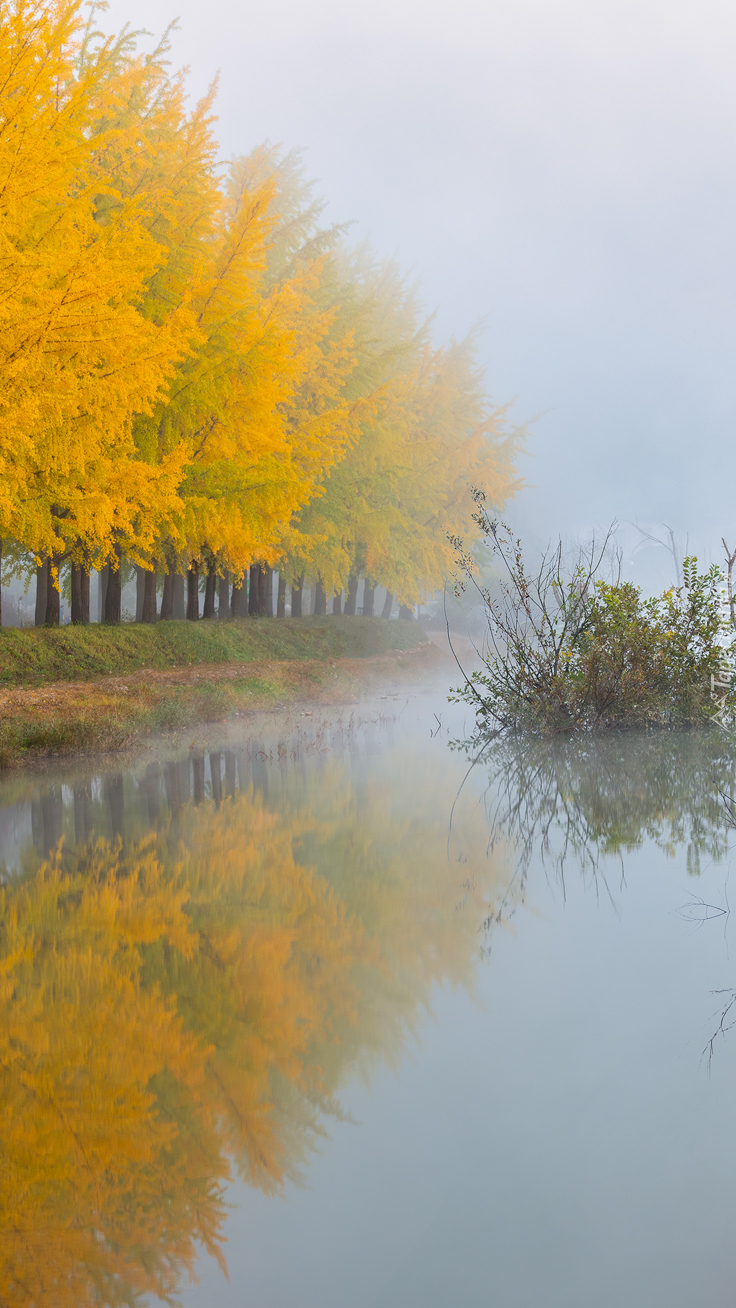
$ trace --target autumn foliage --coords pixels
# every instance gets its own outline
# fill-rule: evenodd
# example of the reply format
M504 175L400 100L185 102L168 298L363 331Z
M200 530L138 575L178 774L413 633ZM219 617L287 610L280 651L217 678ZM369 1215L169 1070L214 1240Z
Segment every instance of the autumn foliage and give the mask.
M182 79L168 70L166 38L154 52L142 55L131 32L104 37L80 0L14 0L0 8L0 533L8 562L19 571L45 566L49 590L45 621L57 623L60 568L72 568L72 621L89 620L89 570L111 570L106 620L120 620L119 579L124 558L144 569L150 580L143 620L172 616L172 588L177 574L189 577L189 616L198 616L200 578L205 591L204 616L213 616L216 585L232 584L232 613L237 616L249 569L274 568L299 591L303 577L315 579L324 592L382 584L408 604L441 583L450 562L448 536L466 530L470 484L482 485L492 503L503 504L517 485L512 461L519 438L489 401L475 363L475 338L437 348L414 290L395 266L346 247L343 228L321 226L321 210L295 154L264 146L226 166L218 164L211 93L188 108ZM157 611L156 577L169 579Z

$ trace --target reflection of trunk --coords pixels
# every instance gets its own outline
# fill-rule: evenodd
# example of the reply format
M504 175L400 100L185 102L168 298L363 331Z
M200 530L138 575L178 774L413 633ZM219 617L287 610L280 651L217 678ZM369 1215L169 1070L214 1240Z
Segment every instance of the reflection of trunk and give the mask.
M173 620L173 615L174 587L175 571L172 565L165 575L164 582L160 615L160 620Z
M375 586L366 576L364 584L362 611L362 616L374 617Z
M222 801L221 756L219 752L212 752L210 755L210 768L213 800L218 808Z
M71 622L75 625L85 625L89 623L90 617L90 577L89 570L82 564L77 564L72 559L71 566Z
M198 805L204 800L205 758L203 754L193 754L192 759L193 791L194 803Z
M47 594L49 570L49 560L45 559L41 565L37 566L36 573L36 589L35 622L35 626L44 626L46 618Z
M186 616L188 621L197 621L199 618L199 569L198 564L194 563L188 570L187 577L187 611Z
M141 621L147 624L152 624L156 622L157 594L157 576L155 572L147 570L144 577L144 588Z
M205 590L203 616L204 620L214 619L215 615L215 602L217 581L217 577L214 563L212 563L207 574Z
M302 573L291 586L291 616L301 618L302 614L303 594L304 574Z
M31 813L33 841L40 855L46 857L57 848L63 834L63 820L64 816L63 795L61 786L55 786L41 794L40 801L33 801Z
M326 593L319 576L316 581L314 605L314 616L324 616L326 613Z
M92 833L92 803L91 788L89 783L74 787L73 798L75 842L78 847L86 844Z
M268 772L266 766L267 756L262 746L257 741L251 745L251 760L252 778L254 790L260 792L264 801L268 801Z
M157 824L160 815L159 792L159 766L156 762L147 766L141 787L142 791L145 796L149 823L153 825Z
M225 751L225 774L226 794L231 797L234 796L236 787L236 759L235 754L231 751Z
M59 552L49 560L49 568L47 578L46 613L45 618L45 625L51 627L58 627L60 623L60 572L62 556Z
M342 591L335 591L332 603L332 615L338 616L342 614Z
M113 841L118 838L122 840L124 836L124 789L123 774L119 772L109 777L105 784L105 793L110 819L111 830Z
M345 615L353 616L356 612L356 604L359 578L357 573L351 573L348 582L348 588L344 611Z
M286 590L285 574L280 569L278 579L277 608L277 617L281 618L285 617Z
M120 623L121 617L122 569L119 547L116 547L116 558L111 562L105 596L104 623L115 625Z
M405 620L414 621L414 612L412 607L401 604L399 612L399 618Z
M385 619L390 619L393 606L393 595L389 590L387 593L382 612L382 617Z
M179 767L176 762L165 763L164 770L164 778L167 802L168 806L172 813L176 813L181 806L181 781Z

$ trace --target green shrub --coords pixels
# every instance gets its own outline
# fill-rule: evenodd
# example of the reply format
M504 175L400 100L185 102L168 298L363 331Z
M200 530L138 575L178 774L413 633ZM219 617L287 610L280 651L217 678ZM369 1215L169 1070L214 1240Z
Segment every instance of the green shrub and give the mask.
M712 722L718 708L713 692L713 681L731 682L735 649L732 631L724 615L722 573L716 566L700 575L695 558L685 559L682 585L652 599L643 599L640 590L628 582L602 580L600 573L610 565L610 536L583 549L572 567L565 569L561 545L544 555L536 573L527 571L520 544L508 529L486 515L480 496L476 519L502 567L503 580L497 595L484 590L491 654L456 694L474 705L482 723L502 729L525 729L550 734L577 729L597 730L614 727L665 727ZM722 716L734 714L736 695L726 684L715 693L722 695ZM471 562L461 554L459 561L466 578L471 577Z

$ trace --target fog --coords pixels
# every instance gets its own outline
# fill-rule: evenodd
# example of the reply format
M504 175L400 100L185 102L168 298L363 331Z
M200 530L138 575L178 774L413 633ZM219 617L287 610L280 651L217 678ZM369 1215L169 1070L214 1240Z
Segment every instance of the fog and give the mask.
M353 233L420 272L426 304L437 309L437 336L461 335L481 317L489 388L498 402L513 400L517 420L537 417L522 470L529 483L509 515L531 537L586 534L613 519L669 525L704 558L720 558L720 534L736 536L730 479L734 380L734 162L736 16L725 2L524 0L441 3L378 0L370 6L277 0L261 7L171 0L113 0L105 27L130 23L158 32L178 13L181 27L173 42L173 63L189 65L192 92L199 95L219 69L219 137L225 157L267 139L306 148L307 163L336 220L354 220ZM669 580L672 569L661 550L661 573Z

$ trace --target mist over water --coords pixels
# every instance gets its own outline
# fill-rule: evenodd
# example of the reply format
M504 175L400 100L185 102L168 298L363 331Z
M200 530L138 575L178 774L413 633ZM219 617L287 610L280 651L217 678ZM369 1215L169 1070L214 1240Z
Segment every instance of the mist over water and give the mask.
M736 1266L727 1233L735 1199L732 1111L736 1042L718 1023L734 992L729 879L733 835L721 797L736 787L734 752L719 733L611 734L604 739L531 744L507 739L466 749L467 713L440 694L408 692L344 711L299 710L193 741L188 752L161 747L136 763L64 766L5 782L0 798L6 920L2 972L13 985L18 1075L4 1080L3 1096L19 1128L5 1137L1 1273L19 1306L85 1302L90 1284L105 1285L101 1302L123 1302L134 1285L152 1308L166 1291L191 1308L223 1308L250 1300L268 1308L402 1305L546 1304L559 1308L661 1303L688 1308L697 1295L718 1308L731 1303ZM26 1147L46 1133L55 1145L47 1156Z

